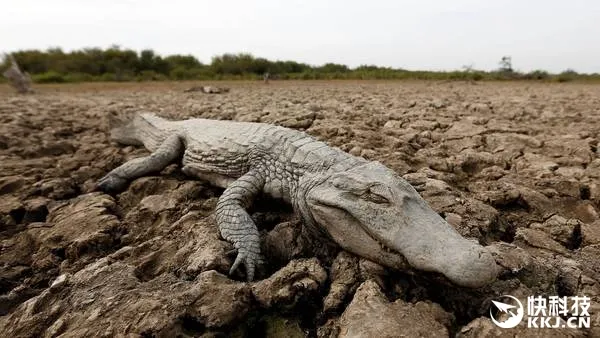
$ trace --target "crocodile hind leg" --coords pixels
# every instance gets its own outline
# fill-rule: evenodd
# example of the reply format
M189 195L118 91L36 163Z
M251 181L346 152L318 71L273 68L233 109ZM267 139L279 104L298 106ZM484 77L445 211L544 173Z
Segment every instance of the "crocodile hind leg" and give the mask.
M237 252L237 256L230 270L231 275L241 264L245 265L247 281L253 281L255 268L262 263L262 256L260 250L260 244L259 233L253 221L246 210L251 204L253 199L262 189L265 182L263 177L255 171L250 171L231 183L223 193L219 199L216 208L216 220L222 237L234 245Z
M129 181L151 173L158 172L177 159L182 155L184 148L179 135L171 135L163 141L157 149L148 156L139 158L133 159L112 170L98 181L97 186L101 191L120 191L126 188Z

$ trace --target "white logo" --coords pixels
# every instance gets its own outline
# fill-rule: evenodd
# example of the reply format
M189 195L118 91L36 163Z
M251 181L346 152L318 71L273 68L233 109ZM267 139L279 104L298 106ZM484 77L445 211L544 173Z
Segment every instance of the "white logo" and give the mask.
M590 321L591 317L589 312L591 300L589 296L529 296L527 299L527 328L590 328ZM522 303L515 297L508 295L503 295L501 299L507 299L508 303L492 300L493 305L490 309L490 316L493 323L501 328L514 328L524 319L524 308ZM493 311L495 307L498 311Z
M513 304L509 304L497 301L492 301L495 307L500 311L498 314L504 313L508 314L508 319L500 321L495 318L491 307L490 310L490 315L492 322L501 328L513 328L517 326L522 320L524 315L524 311L522 303L516 298L512 296L508 295L504 295L502 298L506 297L511 299Z

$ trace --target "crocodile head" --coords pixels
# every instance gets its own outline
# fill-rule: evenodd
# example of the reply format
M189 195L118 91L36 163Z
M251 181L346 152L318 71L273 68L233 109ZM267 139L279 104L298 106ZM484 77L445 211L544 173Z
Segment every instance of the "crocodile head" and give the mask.
M455 284L467 287L480 287L494 281L499 271L492 254L475 241L463 237L435 211L428 204L410 184L388 168L377 162L369 162L349 170L333 174L329 179L314 187L306 193L308 207L315 221L328 232L334 241L344 249L383 265L395 268L402 267L402 262L407 262L417 270L437 272L442 274Z

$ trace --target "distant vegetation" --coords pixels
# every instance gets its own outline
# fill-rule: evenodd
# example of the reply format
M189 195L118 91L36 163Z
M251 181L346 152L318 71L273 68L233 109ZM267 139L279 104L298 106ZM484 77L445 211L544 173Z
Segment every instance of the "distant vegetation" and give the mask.
M294 61L272 61L246 53L234 54L225 54L213 57L210 64L204 64L191 55L172 55L164 57L157 54L152 50L135 51L114 46L107 49L91 48L67 52L55 47L46 51L34 50L26 50L14 52L14 56L21 68L31 74L33 81L39 83L83 82L98 81L149 81L172 80L211 80L260 79L268 72L274 79L405 79L478 81L483 80L530 80L563 82L577 80L600 80L600 74L581 74L569 69L559 74L551 74L543 70L538 70L527 73L514 71L510 56L502 57L499 68L494 71L479 71L468 65L457 71L413 71L368 65L351 68L345 65L332 63L316 66ZM0 66L0 70L8 67L6 63Z

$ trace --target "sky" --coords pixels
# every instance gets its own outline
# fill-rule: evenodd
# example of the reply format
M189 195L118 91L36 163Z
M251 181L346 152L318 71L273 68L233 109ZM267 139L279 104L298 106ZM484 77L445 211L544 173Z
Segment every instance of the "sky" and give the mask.
M0 25L0 52L58 47L66 51L88 47L108 47L115 44L138 51L149 47L161 55L190 54L207 64L212 56L228 53L246 52L273 60L293 60L319 66L327 62L341 63L353 67L365 64L417 70L455 70L467 65L484 70L497 69L502 56L511 56L514 69L522 71L540 69L555 72L571 69L587 73L600 72L600 0L594 0L477 0L331 0L257 0L253 1L157 0L10 0L3 4Z

